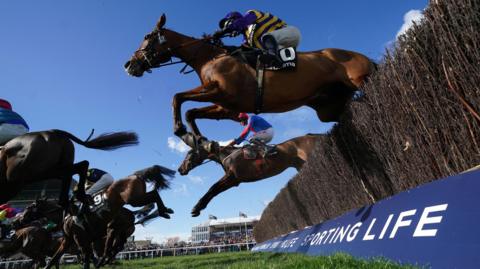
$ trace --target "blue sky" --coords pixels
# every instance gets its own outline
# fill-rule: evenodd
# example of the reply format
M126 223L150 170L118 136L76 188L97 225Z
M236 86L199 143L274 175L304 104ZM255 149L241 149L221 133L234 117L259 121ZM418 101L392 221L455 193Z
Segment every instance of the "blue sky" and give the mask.
M242 12L253 8L273 13L302 31L302 40L298 50L305 51L333 47L358 51L379 60L404 24L404 15L415 16L411 10L424 10L428 0L376 1L303 1L137 1L115 0L65 1L0 1L0 97L11 101L15 110L24 116L33 131L56 128L66 130L84 139L94 127L97 133L112 131L133 130L140 134L140 146L109 152L102 152L76 147L76 161L88 159L92 166L109 171L116 179L126 176L139 169L155 164L159 164L176 169L183 158L182 148L172 133L171 100L174 93L198 86L199 80L194 74L184 75L179 74L180 65L157 69L141 78L128 77L122 66L138 47L145 34L151 30L162 13L167 15L167 27L188 35L199 37L202 33L211 33L216 29L219 19L232 9ZM206 220L209 213L223 218L238 216L239 210L250 216L260 215L265 206L296 172L291 168L281 175L256 183L243 184L216 197L198 218L190 218L190 210L197 201L223 173L219 166L209 163L192 171L189 176L176 175L171 188L160 193L164 202L176 211L171 220L157 219L144 228L137 227L136 235L140 240L150 236L159 243L172 234L187 238L191 227ZM264 115L276 128L275 144L308 132L318 133L327 131L332 125L320 123L311 109L303 108L289 113ZM226 140L236 137L242 131L239 123L199 120L199 127L209 139ZM183 112L190 108L205 105L188 102L183 107ZM226 39L227 44L238 44L238 39Z

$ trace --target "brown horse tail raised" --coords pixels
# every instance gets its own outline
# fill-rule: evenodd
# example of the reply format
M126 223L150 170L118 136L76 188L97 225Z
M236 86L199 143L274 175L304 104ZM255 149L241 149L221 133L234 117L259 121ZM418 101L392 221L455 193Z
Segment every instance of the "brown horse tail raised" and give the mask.
M112 150L127 146L138 145L138 135L134 132L120 132L104 133L93 139L88 139L84 141L81 140L70 133L62 130L54 129L56 130L51 130L55 133L67 137L73 141L88 148L104 150Z
M175 171L165 167L158 165L154 165L154 166L140 170L134 173L134 174L147 182L151 182L155 184L155 189L162 189L169 188L169 182L174 176L176 172ZM167 179L164 176L170 177Z

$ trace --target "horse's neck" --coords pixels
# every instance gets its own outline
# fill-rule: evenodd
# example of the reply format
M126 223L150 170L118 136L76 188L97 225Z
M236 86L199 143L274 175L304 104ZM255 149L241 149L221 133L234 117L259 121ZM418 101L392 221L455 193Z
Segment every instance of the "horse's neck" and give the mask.
M178 44L176 45L188 44L174 51L173 55L178 58L190 65L199 75L202 67L208 62L217 56L224 53L224 50L207 43L198 39L184 35L174 31L170 30L169 35L172 35L172 39L175 39Z
M229 156L235 151L239 149L238 148L232 147L219 147L219 149L217 153L215 154L216 158L216 160L213 160L220 164L222 164L225 159Z

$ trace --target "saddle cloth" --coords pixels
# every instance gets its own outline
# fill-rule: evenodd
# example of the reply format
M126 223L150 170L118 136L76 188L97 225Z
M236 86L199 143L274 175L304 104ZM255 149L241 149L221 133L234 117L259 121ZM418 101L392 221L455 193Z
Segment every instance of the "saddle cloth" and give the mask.
M277 65L265 66L265 70L291 70L296 68L297 64L296 50L292 47L288 47L286 48L282 48L277 51L278 59L281 61ZM246 63L254 69L258 68L257 67L257 62L258 56L263 54L263 51L259 49L248 48L244 47L239 47L241 48L230 49L230 54L242 62Z
M251 145L247 145L240 149L241 151L242 149L242 154L244 159L249 160L260 159L274 154L274 152L268 153L270 154L265 155L265 147L259 145L255 145L249 144ZM269 147L276 147L271 145L270 145Z

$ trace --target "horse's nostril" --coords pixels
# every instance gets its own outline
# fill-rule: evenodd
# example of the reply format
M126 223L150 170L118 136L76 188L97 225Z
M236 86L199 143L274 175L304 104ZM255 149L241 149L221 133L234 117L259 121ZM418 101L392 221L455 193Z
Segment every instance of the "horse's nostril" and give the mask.
M124 66L124 68L128 68L130 65L130 61L127 61Z

